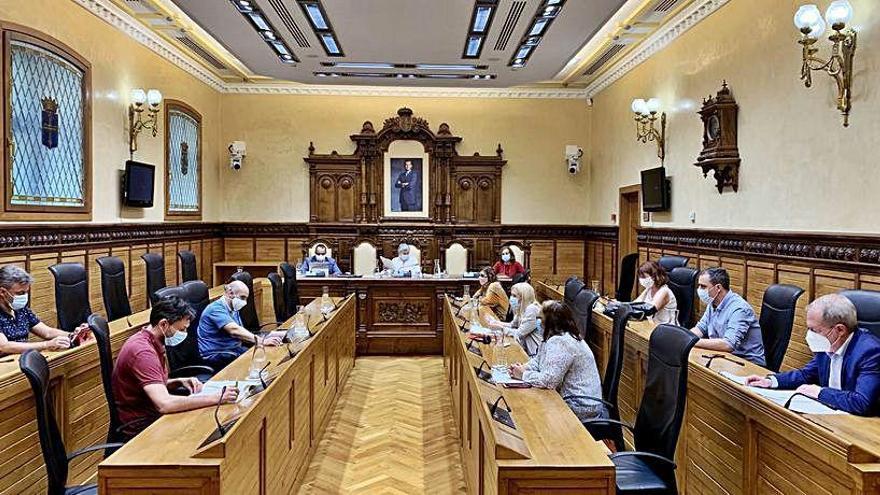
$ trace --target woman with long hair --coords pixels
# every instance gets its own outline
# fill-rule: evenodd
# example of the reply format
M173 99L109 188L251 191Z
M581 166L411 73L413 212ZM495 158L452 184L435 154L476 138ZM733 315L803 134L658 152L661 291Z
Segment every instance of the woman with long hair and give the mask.
M480 324L487 328L491 321L496 320L505 320L509 309L509 300L507 295L501 285L497 280L497 276L492 268L487 266L480 271L478 280L479 280L480 287L474 295L475 298L479 298L479 310Z
M509 301L514 317L511 323L496 321L490 322L490 328L504 330L505 334L514 336L529 356L535 356L543 339L543 334L538 322L541 306L537 303L534 289L529 283L521 282L512 286Z
M639 267L638 272L639 283L644 289L634 302L645 302L650 304L656 309L656 313L651 317L656 324L669 324L678 325L675 314L677 313L677 299L667 284L669 278L664 268L655 261L648 261Z
M543 331L543 343L540 347L537 355L528 361L525 365L517 363L510 367L510 373L513 378L520 379L536 387L557 390L568 405L581 421L606 415L607 413L602 403L582 400L583 396L601 398L601 383L594 355L585 341L581 339L572 314L568 307L561 302L552 300L543 302L541 316Z

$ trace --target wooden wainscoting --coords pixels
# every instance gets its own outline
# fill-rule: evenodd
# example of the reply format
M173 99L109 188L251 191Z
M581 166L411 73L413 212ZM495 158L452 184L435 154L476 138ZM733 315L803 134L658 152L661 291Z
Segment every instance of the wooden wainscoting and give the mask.
M702 269L719 265L727 269L731 278L731 288L745 297L759 314L764 291L770 284L783 283L801 287L806 291L799 300L791 340L781 369L785 370L803 366L812 356L805 342L807 303L820 296L846 289L880 290L880 237L838 234L736 231L654 229L640 229L638 237L640 260L656 259L663 255L682 255L690 258L689 265ZM706 307L701 304L698 311L702 312Z

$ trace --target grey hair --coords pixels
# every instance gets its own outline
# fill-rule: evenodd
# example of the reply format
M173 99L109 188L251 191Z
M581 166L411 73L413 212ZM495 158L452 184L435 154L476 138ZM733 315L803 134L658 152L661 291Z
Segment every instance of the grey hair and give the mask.
M402 253L404 251L408 251L410 250L410 246L409 245L405 243L401 243L398 248L398 253Z
M4 265L0 270L0 287L9 288L18 283L28 285L32 284L34 280L32 276L23 269L15 265Z
M820 313L822 322L826 325L831 326L838 324L844 324L850 331L854 331L858 326L856 309L853 303L849 299L842 295L838 294L829 294L820 297L809 304L808 311L816 311Z

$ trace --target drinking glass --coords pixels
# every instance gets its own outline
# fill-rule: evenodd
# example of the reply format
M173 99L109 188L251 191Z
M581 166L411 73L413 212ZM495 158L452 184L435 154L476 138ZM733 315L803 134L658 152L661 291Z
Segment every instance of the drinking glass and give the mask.
M591 290L597 294L601 295L600 288L600 284L599 280L595 279L591 279L590 284Z

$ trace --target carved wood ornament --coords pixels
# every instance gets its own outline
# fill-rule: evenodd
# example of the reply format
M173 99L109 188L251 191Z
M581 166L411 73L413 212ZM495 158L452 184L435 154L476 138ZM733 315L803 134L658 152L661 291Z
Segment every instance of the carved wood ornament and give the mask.
M711 170L716 180L716 187L721 194L725 187L730 187L736 192L738 188L738 176L741 159L739 155L737 141L737 128L738 106L725 81L722 87L715 96L703 101L703 106L699 113L703 122L704 129L703 136L703 148L694 166L701 167L705 178Z
M459 156L455 148L462 138L453 135L447 122L440 124L436 133L431 130L427 121L414 115L410 108L400 108L394 117L385 119L382 129L376 132L371 121L364 122L359 133L350 136L357 146L352 155L341 155L334 151L329 154L316 154L313 143L309 148L309 156L304 159L309 166L310 182L310 223L346 223L377 224L385 222L429 222L435 224L501 224L501 171L506 162L502 157L503 151L499 143L494 156ZM430 170L428 192L428 219L383 218L384 188L384 156L392 142L399 140L419 141L430 158L425 166Z

